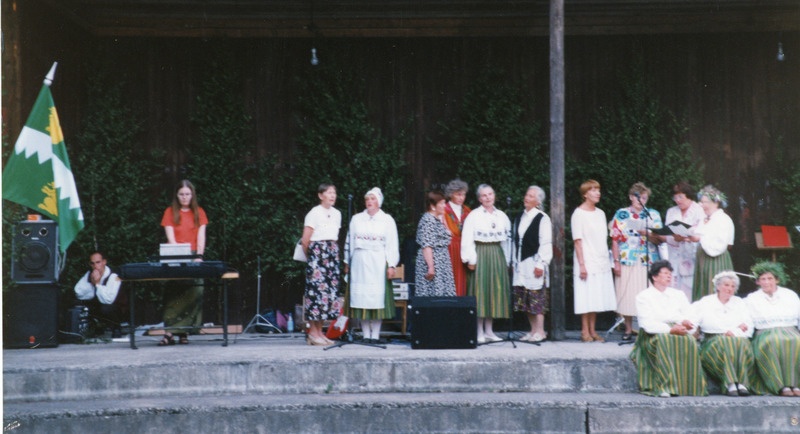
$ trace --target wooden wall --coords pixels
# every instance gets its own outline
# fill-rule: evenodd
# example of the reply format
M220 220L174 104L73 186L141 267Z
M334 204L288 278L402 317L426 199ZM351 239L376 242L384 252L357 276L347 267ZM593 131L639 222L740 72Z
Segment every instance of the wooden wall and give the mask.
M197 75L222 48L230 57L231 67L242 70L242 103L253 117L256 136L253 145L261 154L274 153L286 161L292 161L293 138L297 133L292 111L297 95L296 77L308 70L312 43L317 48L321 62L335 62L364 78L366 100L376 126L388 136L394 136L413 118L412 145L405 156L413 170L412 192L423 190L434 179L428 141L438 136L437 122L456 117L466 88L485 64L500 68L527 84L530 97L530 119L548 125L548 43L546 37L418 38L273 38L269 39L133 38L93 36L44 7L10 11L10 2L3 2L5 37L3 86L4 136L13 144L53 59L60 62L53 90L68 145L81 126L86 58L103 55L129 85L130 106L146 121L141 145L168 149L169 160L164 162L176 178L191 149L189 117L198 85ZM574 35L566 37L566 152L580 157L588 142L594 112L607 106L618 87L618 72L640 53L657 90L655 96L692 125L687 138L706 167L707 181L718 185L733 198L740 196L754 204L769 192L763 182L778 162L772 160L776 143L782 142L796 159L800 154L800 32L604 35ZM776 62L777 41L782 41L787 60ZM99 45L112 46L113 51L99 51ZM82 151L70 146L71 154ZM19 22L6 21L15 15Z

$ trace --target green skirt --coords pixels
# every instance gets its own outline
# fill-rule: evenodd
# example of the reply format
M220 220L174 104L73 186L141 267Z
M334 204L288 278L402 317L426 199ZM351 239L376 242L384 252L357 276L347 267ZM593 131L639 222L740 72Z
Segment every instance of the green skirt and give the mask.
M505 256L500 243L476 243L477 261L476 270L468 270L467 277L467 295L476 297L477 316L481 318L510 318L510 298L509 275Z
M170 287L165 289L163 298L164 308L163 319L166 332L173 333L197 333L202 325L203 295L203 279L196 279L187 283L170 284Z
M734 270L731 257L728 251L723 252L720 256L712 257L706 254L702 247L698 247L696 256L695 271L692 289L692 302L697 301L704 296L715 293L714 286L712 280L715 275L723 271L730 271Z
M700 350L702 365L708 375L720 383L722 389L731 384L738 383L750 389L754 387L755 373L755 367L752 347L749 339L742 337L732 337L721 335L707 335L701 345Z
M752 340L752 344L756 368L759 377L763 384L763 390L756 391L778 395L781 388L787 386L791 387L800 385L800 332L794 327L781 327L776 328L757 330L756 335Z
M674 395L687 396L707 396L706 382L701 365L700 357L697 343L692 336L681 336L669 334L649 334L640 329L637 339L630 356L637 368L637 378L641 393L653 396L657 396L664 392Z

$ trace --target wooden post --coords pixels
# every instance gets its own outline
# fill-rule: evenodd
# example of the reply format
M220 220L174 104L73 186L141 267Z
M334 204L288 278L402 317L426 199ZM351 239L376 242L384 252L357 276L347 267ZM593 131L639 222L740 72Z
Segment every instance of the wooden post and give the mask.
M565 306L565 238L564 231L565 225L564 156L564 113L565 87L563 34L564 30L564 0L551 0L549 17L550 35L550 177L551 218L553 229L553 249L554 255L550 269L551 304L550 327L552 340L561 340L565 338L566 311Z

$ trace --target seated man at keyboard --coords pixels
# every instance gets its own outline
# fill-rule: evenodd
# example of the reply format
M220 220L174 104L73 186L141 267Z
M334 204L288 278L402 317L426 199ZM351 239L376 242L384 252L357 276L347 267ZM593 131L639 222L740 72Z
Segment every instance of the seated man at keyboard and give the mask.
M74 288L75 294L80 303L89 308L90 316L100 321L101 326L109 327L112 331L112 338L121 337L121 329L120 324L125 317L126 300L124 294L119 292L121 282L116 273L112 272L103 253L96 251L90 255L89 270L78 282Z

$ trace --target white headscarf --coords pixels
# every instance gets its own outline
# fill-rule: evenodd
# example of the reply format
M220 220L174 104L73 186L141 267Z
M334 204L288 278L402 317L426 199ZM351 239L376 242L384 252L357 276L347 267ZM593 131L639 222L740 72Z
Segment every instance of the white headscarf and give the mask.
M380 188L378 187L374 187L365 194L365 197L370 195L374 195L377 199L379 208L381 207L384 199L384 197Z

